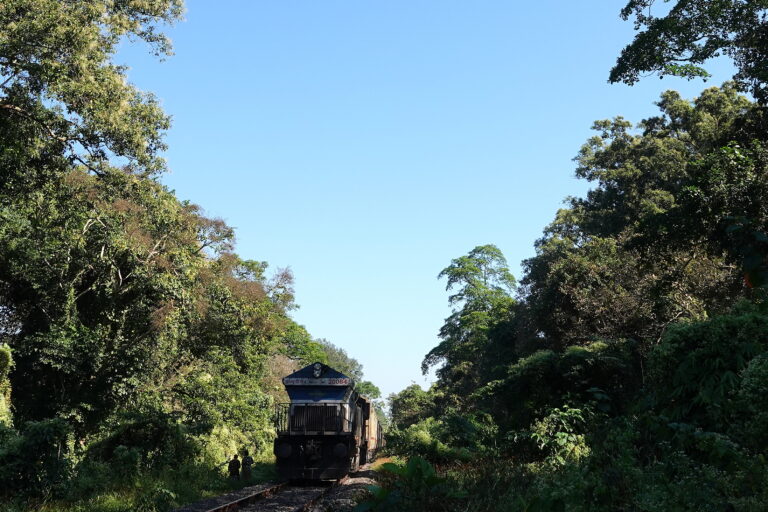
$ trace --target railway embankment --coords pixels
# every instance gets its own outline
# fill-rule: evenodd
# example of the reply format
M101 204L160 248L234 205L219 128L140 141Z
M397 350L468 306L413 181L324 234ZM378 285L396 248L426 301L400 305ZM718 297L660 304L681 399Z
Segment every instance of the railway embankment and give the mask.
M358 503L368 495L367 487L376 483L376 473L370 465L336 482L330 482L309 484L267 483L247 487L222 495L205 499L179 508L172 512L331 512L351 512Z

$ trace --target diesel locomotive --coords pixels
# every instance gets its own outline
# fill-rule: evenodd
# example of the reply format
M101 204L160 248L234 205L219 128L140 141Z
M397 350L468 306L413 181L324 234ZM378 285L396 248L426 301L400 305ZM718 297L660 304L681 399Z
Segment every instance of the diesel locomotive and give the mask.
M321 363L314 363L287 376L282 380L291 403L276 405L275 424L277 436L274 442L277 472L283 478L290 480L336 480L357 469L362 465L373 460L384 442L381 426L371 402L355 391L353 379Z

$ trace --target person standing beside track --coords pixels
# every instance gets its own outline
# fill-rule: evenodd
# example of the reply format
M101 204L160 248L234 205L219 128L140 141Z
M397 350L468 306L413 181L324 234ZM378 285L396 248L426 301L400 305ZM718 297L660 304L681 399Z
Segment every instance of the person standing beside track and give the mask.
M249 454L247 449L243 451L242 465L241 480L247 481L251 479L252 473L252 467L254 460Z
M234 454L233 459L229 462L228 467L229 474L230 478L234 480L238 480L240 476L240 467L241 465L237 454Z

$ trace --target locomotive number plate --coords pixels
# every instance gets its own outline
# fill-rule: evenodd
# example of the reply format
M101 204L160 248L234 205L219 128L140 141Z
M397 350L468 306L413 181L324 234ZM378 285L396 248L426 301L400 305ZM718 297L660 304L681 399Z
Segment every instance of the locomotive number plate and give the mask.
M349 378L291 378L287 377L283 379L284 385L306 385L329 386L349 386L351 381Z

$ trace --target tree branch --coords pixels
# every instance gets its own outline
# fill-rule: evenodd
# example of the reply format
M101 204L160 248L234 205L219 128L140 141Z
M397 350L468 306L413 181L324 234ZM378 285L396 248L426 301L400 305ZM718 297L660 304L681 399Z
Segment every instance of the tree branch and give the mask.
M15 105L4 103L0 103L0 109L4 109L15 113L38 124L47 131L51 138L63 143L67 143L70 139L58 135L47 125L25 110Z

